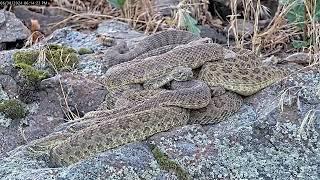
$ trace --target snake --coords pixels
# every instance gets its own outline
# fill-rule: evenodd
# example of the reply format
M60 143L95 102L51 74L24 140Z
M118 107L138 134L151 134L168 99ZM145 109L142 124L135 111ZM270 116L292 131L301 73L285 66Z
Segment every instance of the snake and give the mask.
M224 58L224 48L220 45L199 37L187 31L173 30L168 30L147 37L135 48L127 53L115 55L112 64L103 77L103 82L110 93L115 93L121 91L118 105L114 109L89 112L84 117L62 124L52 136L53 141L48 141L48 137L36 145L46 145L51 164L55 166L66 166L80 161L101 152L126 144L143 140L155 134L189 124L213 124L222 121L239 110L243 102L241 97L252 95L288 75L288 70L274 66L264 65L256 60L254 56L250 55L237 56L228 60ZM139 90L129 88L135 85L142 86Z

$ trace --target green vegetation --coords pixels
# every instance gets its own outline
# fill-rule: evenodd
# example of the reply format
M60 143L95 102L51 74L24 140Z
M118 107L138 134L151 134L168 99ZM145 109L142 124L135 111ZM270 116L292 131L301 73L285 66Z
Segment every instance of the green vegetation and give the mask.
M176 15L177 18L176 19L177 26L180 28L185 29L198 35L200 34L200 30L197 26L197 20L190 15L191 13L188 8L190 7L188 6L187 6L185 1L182 1L178 6L178 11ZM108 0L109 3L114 7L120 9L123 15L125 14L124 5L125 7L126 0Z
M39 51L31 50L29 51L20 51L13 54L13 57L15 64L25 63L24 64L30 65L34 64L37 60L39 55Z
M76 50L64 46L58 45L50 45L45 49L43 50L44 52L46 62L49 66L48 71L54 71L52 72L68 69L73 69L78 63L79 59ZM32 83L40 82L42 80L49 77L49 73L45 70L40 70L34 67L34 64L38 61L41 51L37 50L32 50L28 51L20 51L13 54L14 63L17 68L21 69L20 72L26 79Z
M49 45L45 52L47 59L53 66L53 68L54 68L59 71L59 70L68 69L72 68L77 65L79 60L76 50L64 46L56 45Z
M297 26L301 28L302 29L307 22L305 22L305 14L307 14L309 13L304 10L306 10L305 6L304 1L291 0L287 0L282 3L294 3L292 8L289 11L287 15L288 21L292 23L297 23ZM315 7L315 12L309 15L314 16L311 18L315 20L313 21L319 21L320 19L320 3L317 2L317 0L315 0L316 3L314 9Z
M181 9L180 12L182 13L179 13L182 17L181 16L182 22L177 23L181 25L181 28L185 29L193 33L198 35L200 34L200 30L197 26L197 20L195 19L191 16L190 15L189 11L184 9Z
M27 111L25 109L24 105L21 101L16 99L11 99L13 100L0 100L0 112L4 114L7 118L10 118L14 120L23 118L27 115Z
M154 157L162 169L163 168L164 170L171 171L169 170L174 171L178 178L178 179L183 180L185 180L190 179L189 175L179 164L172 160L157 147L153 145L151 145L152 153Z
M18 63L14 66L21 69L20 71L23 76L24 77L30 82L35 83L39 82L44 79L48 78L49 75L46 71L38 70L30 65L23 63Z
M85 54L92 54L93 52L91 49L87 48L81 48L78 50L78 54L82 55Z
M126 0L108 0L109 3L113 6L119 9L123 9L124 3L125 5Z
M38 70L31 66L37 61L39 55L39 51L32 50L30 51L20 51L13 54L14 64L15 62L15 67L16 67L22 70L20 70L21 75L31 82L37 82L47 77L46 73L42 71Z
M287 18L289 22L290 23L294 23L300 30L304 32L303 39L304 40L299 40L295 39L292 44L294 48L298 48L298 49L303 48L310 47L308 46L314 45L314 37L311 36L319 36L313 32L310 33L307 26L311 27L312 23L317 22L319 22L320 18L320 2L317 0L302 1L292 0L283 0L282 3L285 4L292 4L292 6L287 14Z

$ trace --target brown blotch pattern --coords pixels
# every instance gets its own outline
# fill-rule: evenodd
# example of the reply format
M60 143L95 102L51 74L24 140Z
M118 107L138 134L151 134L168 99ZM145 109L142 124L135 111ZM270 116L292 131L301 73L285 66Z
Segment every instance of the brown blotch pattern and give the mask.
M223 75L224 80L225 79L229 79L229 76L227 75Z
M245 76L244 75L241 79L244 81L249 81L249 78Z
M235 74L232 75L234 79L239 79L241 77L239 75Z
M223 67L222 70L224 73L232 73L232 70L228 67Z
M254 74L258 74L262 71L258 68L254 68L253 71Z
M249 74L248 70L246 69L240 69L239 68L238 73L242 75L246 75Z
M262 78L259 76L255 76L255 80L259 82L261 82Z

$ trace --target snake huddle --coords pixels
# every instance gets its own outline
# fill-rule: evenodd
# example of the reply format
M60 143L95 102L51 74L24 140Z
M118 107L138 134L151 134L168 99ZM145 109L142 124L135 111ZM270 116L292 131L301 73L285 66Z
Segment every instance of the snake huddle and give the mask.
M103 81L110 93L115 95L118 100L113 109L89 112L85 117L62 124L54 135L43 140L40 144L48 147L51 163L55 166L64 166L74 163L103 151L128 143L143 140L157 133L169 130L173 128L191 123L205 124L216 123L223 120L237 111L242 104L242 97L251 95L288 75L288 70L277 67L272 67L264 65L250 54L238 52L238 56L226 59L224 55L225 50L222 46L201 38L189 32L176 30L168 30L147 37L138 44L135 49L123 54L117 52L111 53L110 59L112 66L105 74Z

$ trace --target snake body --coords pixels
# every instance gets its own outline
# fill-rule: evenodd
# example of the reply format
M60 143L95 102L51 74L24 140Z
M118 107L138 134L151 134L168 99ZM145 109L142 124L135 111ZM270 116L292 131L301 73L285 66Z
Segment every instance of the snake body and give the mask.
M149 56L157 54L164 53L179 45L184 44L200 39L200 37L192 33L186 31L174 30L166 30L168 31L159 32L145 38L138 43L135 47L135 48L125 53L121 53L118 51L113 50L106 53L107 58L108 62L107 61L109 67L122 63L130 61L136 58L141 55L145 54L149 54ZM120 47L123 44L119 44Z
M105 79L104 83L109 90L114 88L119 87L130 84L134 84L143 83L149 80L155 79L159 77L172 71L176 67L181 66L189 68L194 69L201 67L205 62L210 61L215 61L223 59L222 48L220 45L214 44L198 44L200 45L189 46L165 53L158 56L154 56L144 59L134 60L120 64L111 68L107 71L105 75Z
M49 146L51 162L56 166L68 165L79 161L97 153L131 142L143 140L154 134L191 123L206 124L219 122L237 111L242 103L241 95L247 96L255 93L287 75L287 71L279 68L266 66L256 62L238 58L233 62L224 60L224 51L222 46L214 43L202 42L198 37L186 32L169 30L147 37L136 52L129 51L124 59L118 62L105 73L104 82L108 90L113 91L117 89L125 89L129 85L144 84L145 89L135 97L128 88L125 92L130 92L128 96L123 95L123 99L128 102L123 107L119 106L114 109L89 113L84 118L75 120L62 125L59 131L69 135L62 140ZM175 73L178 68L195 70L201 68L198 78L200 80L189 80L183 77L188 73ZM169 88L163 88L164 84L168 84Z
M165 90L140 104L132 108L107 115L106 113L102 117L90 119L91 123L89 127L78 129L77 133L76 133L60 144L51 149L50 155L52 163L55 165L67 165L76 162L89 156L120 145L139 140L142 140L150 136L159 132L166 131L175 127L186 125L189 119L189 113L186 109L194 109L206 107L209 103L211 94L210 95L210 90L204 82L196 80L193 81L179 82L179 88L175 90Z

